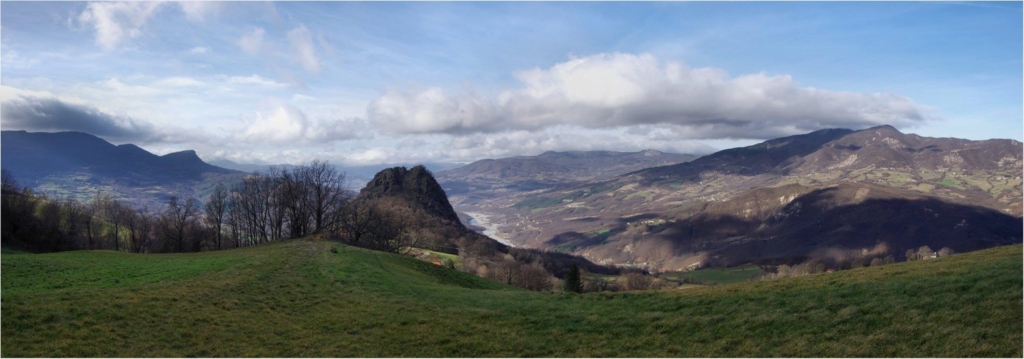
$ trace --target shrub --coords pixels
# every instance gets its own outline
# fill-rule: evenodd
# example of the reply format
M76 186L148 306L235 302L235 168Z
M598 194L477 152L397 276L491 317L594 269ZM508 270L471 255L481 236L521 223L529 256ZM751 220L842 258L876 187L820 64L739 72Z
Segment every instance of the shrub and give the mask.
M630 273L625 276L625 284L626 290L646 290L651 289L653 278L649 276L638 273Z
M456 269L456 265L454 261L450 258L444 258L441 262L444 267L450 269Z

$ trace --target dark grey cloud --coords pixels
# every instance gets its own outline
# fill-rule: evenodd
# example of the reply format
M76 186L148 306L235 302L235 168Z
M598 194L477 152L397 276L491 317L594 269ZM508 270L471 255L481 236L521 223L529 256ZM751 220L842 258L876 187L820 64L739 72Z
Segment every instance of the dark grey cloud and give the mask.
M87 105L68 103L59 99L27 96L20 96L3 102L0 112L0 122L5 130L52 131L77 131L89 133L112 141L137 142L149 142L159 137L153 125L147 122L137 120L125 115L111 114Z

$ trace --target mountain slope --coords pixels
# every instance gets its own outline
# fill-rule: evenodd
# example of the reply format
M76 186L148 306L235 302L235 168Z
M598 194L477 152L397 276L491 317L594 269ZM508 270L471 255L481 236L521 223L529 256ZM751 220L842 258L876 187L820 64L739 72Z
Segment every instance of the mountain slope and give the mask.
M451 202L467 221L472 221L476 229L482 232L487 231L486 227L477 226L486 216L480 214L494 214L533 193L567 188L592 181L603 180L648 167L667 165L690 161L697 157L693 155L666 153L654 150L634 152L593 151L546 152L540 155L480 160L458 168L436 172L437 178L447 193Z
M795 184L751 190L727 201L709 203L705 206L692 208L673 217L639 216L611 222L602 227L607 233L604 237L571 232L556 235L547 246L571 246L572 252L603 263L624 263L662 270L678 270L705 267L720 267L752 262L764 264L795 264L810 260L820 260L831 268L848 267L854 260L891 255L903 261L905 251L927 245L936 250L945 247L962 252L1021 242L1023 220L988 208L956 204L933 197L870 184L843 183L830 186L804 186Z
M640 222L690 223L698 231L723 233L712 241L738 244L751 238L784 237L794 241L818 240L844 228L844 224L818 217L827 224L795 231L796 223L772 226L763 218L751 219L742 214L714 214L715 220L702 220L696 216L711 208L743 208L760 196L777 205L763 211L767 215L780 215L783 205L798 197L836 187L835 193L849 194L832 199L848 206L846 215L871 221L874 211L886 209L865 205L857 193L883 194L910 203L941 201L945 218L969 219L963 215L978 212L974 208L992 209L973 221L1017 226L1016 236L999 230L975 237L962 233L954 237L962 248L978 249L1018 238L1021 212L1022 144L1012 140L973 141L902 134L888 125L858 131L825 130L767 141L753 146L722 151L685 163L644 169L603 181L595 181L566 188L522 194L493 201L501 205L477 209L498 224L496 232L515 244L581 254L602 263L646 265L653 269L676 270L697 262L738 264L742 260L792 259L805 258L819 250L824 251L828 243L799 244L776 241L774 246L792 247L793 252L756 250L756 256L719 248L713 255L725 256L713 261L703 259L708 252L684 243L689 234L665 230L664 234L649 236L646 231L619 228L627 223ZM867 243L880 237L903 237L908 240L890 243L889 254L901 256L906 246L954 244L930 235L928 230L906 230L901 228L923 228L914 223L925 217L893 216L892 226L858 234L865 240L846 241L862 250L875 247Z
M41 191L60 194L65 193L87 197L95 194L96 190L105 190L127 198L142 201L137 205L162 205L168 195L194 195L203 190L194 188L206 182L239 177L242 173L210 165L204 162L191 150L157 156L135 145L127 144L116 146L95 136L79 132L35 133L20 131L1 131L0 136L0 153L3 169L9 170L20 183Z
M37 255L4 253L2 264L2 343L0 354L6 357L81 357L104 356L159 357L412 357L604 357L619 356L642 357L1021 357L1022 340L1021 245L1016 245L928 260L787 279L660 292L566 295L515 290L410 258L319 241L296 240L234 250L192 254L148 255L87 251Z
M654 150L635 152L592 151L546 152L540 155L480 160L458 168L438 172L438 180L453 190L452 195L463 193L468 186L530 189L542 188L578 182L606 179L625 173L649 167L686 162L697 157L693 155L666 153Z

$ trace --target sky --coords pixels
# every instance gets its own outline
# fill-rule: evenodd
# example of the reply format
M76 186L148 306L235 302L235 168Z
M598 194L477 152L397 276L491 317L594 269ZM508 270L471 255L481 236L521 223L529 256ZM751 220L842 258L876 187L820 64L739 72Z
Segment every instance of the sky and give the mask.
M205 161L225 159L240 163L295 164L317 159L343 165L455 162L572 150L637 151L647 149L698 154L826 128L862 129L889 123L903 132L935 137L1022 139L1022 42L1022 3L828 2L445 2L4 2L0 2L0 122L2 130L86 131L116 144L133 143L158 154L193 148Z

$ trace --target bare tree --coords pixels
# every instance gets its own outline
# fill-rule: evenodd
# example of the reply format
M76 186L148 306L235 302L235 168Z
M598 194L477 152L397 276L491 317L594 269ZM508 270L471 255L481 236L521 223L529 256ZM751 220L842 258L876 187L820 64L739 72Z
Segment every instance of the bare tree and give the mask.
M407 231L405 223L391 211L383 207L377 201L359 202L351 202L344 206L337 217L339 236L343 242L356 246L395 253L403 253L415 246L416 238Z
M227 202L228 202L227 209L227 217L226 221L230 229L230 236L234 243L236 249L241 246L242 238L243 214L239 203L238 194L232 191L229 194Z
M649 276L639 273L630 273L625 276L625 284L626 290L645 290L650 289L653 282L653 277Z
M269 238L266 240L275 240L284 238L284 232L287 210L283 203L280 193L281 169L276 167L270 167L267 172L262 178L264 184L261 188L266 192L263 196L267 199L267 210L269 229Z
M551 276L543 267L535 263L533 264L519 266L520 272L516 286L533 291L544 291L552 289Z
M491 263L487 278L493 281L509 285L515 285L519 284L521 280L520 276L521 272L520 265L514 258L506 254L504 257L497 261Z
M72 197L68 196L61 202L62 220L62 231L67 233L67 239L74 247L79 248L84 247L81 242L84 217L84 206Z
M218 250L222 248L223 228L228 210L229 201L228 200L228 193L223 184L218 183L214 189L214 191L205 205L205 219L207 224L216 232L215 237L215 245Z
M943 257L951 255L955 253L953 250L947 247L943 247L938 251L937 256L939 257Z
M913 249L907 249L906 253L905 251L906 260L909 261L917 260L918 258L918 253Z
M2 169L0 172L0 191L6 194L19 192L20 190L19 186L16 180L13 175L10 171L6 169Z
M136 253L142 253L150 247L152 240L153 225L154 219L146 210L133 208L129 206L123 206L122 210L124 211L122 217L124 221L124 226L128 232L128 240L127 247L129 251Z
M934 258L935 256L935 252L929 247L925 245L919 248L917 254L920 259L927 259Z
M332 212L339 210L338 205L344 203L346 174L329 165L326 161L312 161L307 166L303 166L299 176L309 190L305 199L308 203L306 207L310 209L313 220L313 232L319 232L331 227Z
M235 225L240 227L241 236L245 237L248 244L255 244L269 240L270 217L271 207L271 181L265 176L258 174L252 174L244 178L233 190L236 206L230 207L232 211L238 210Z
M305 236L309 233L310 220L311 217L307 207L308 202L306 198L310 191L301 177L305 177L306 168L303 166L288 170L282 170L276 174L276 181L275 195L276 201L282 221L287 221L287 225L290 238L297 238Z
M100 208L102 211L103 216L112 227L113 231L108 231L108 236L113 244L116 251L121 251L121 227L124 222L124 216L126 211L123 209L124 205L119 201L113 198L107 193L100 198Z
M57 251L61 250L60 245L63 241L63 234L60 229L61 219L60 206L58 200L50 200L44 197L38 212L38 220L40 225L42 237L38 239L38 249L46 251Z
M190 199L179 202L178 197L172 196L169 201L164 214L165 235L168 236L168 241L175 245L175 252L184 252L187 235L190 231L198 211L196 206L194 200Z
M97 197L90 203L83 207L83 217L82 221L84 228L87 241L87 245L86 248L90 250L101 248L100 241L102 226L98 217L100 210L99 199L101 194L97 194Z
M132 220L129 226L132 234L130 240L131 251L137 253L143 253L151 247L155 219L147 212L143 210L134 210L131 216Z

